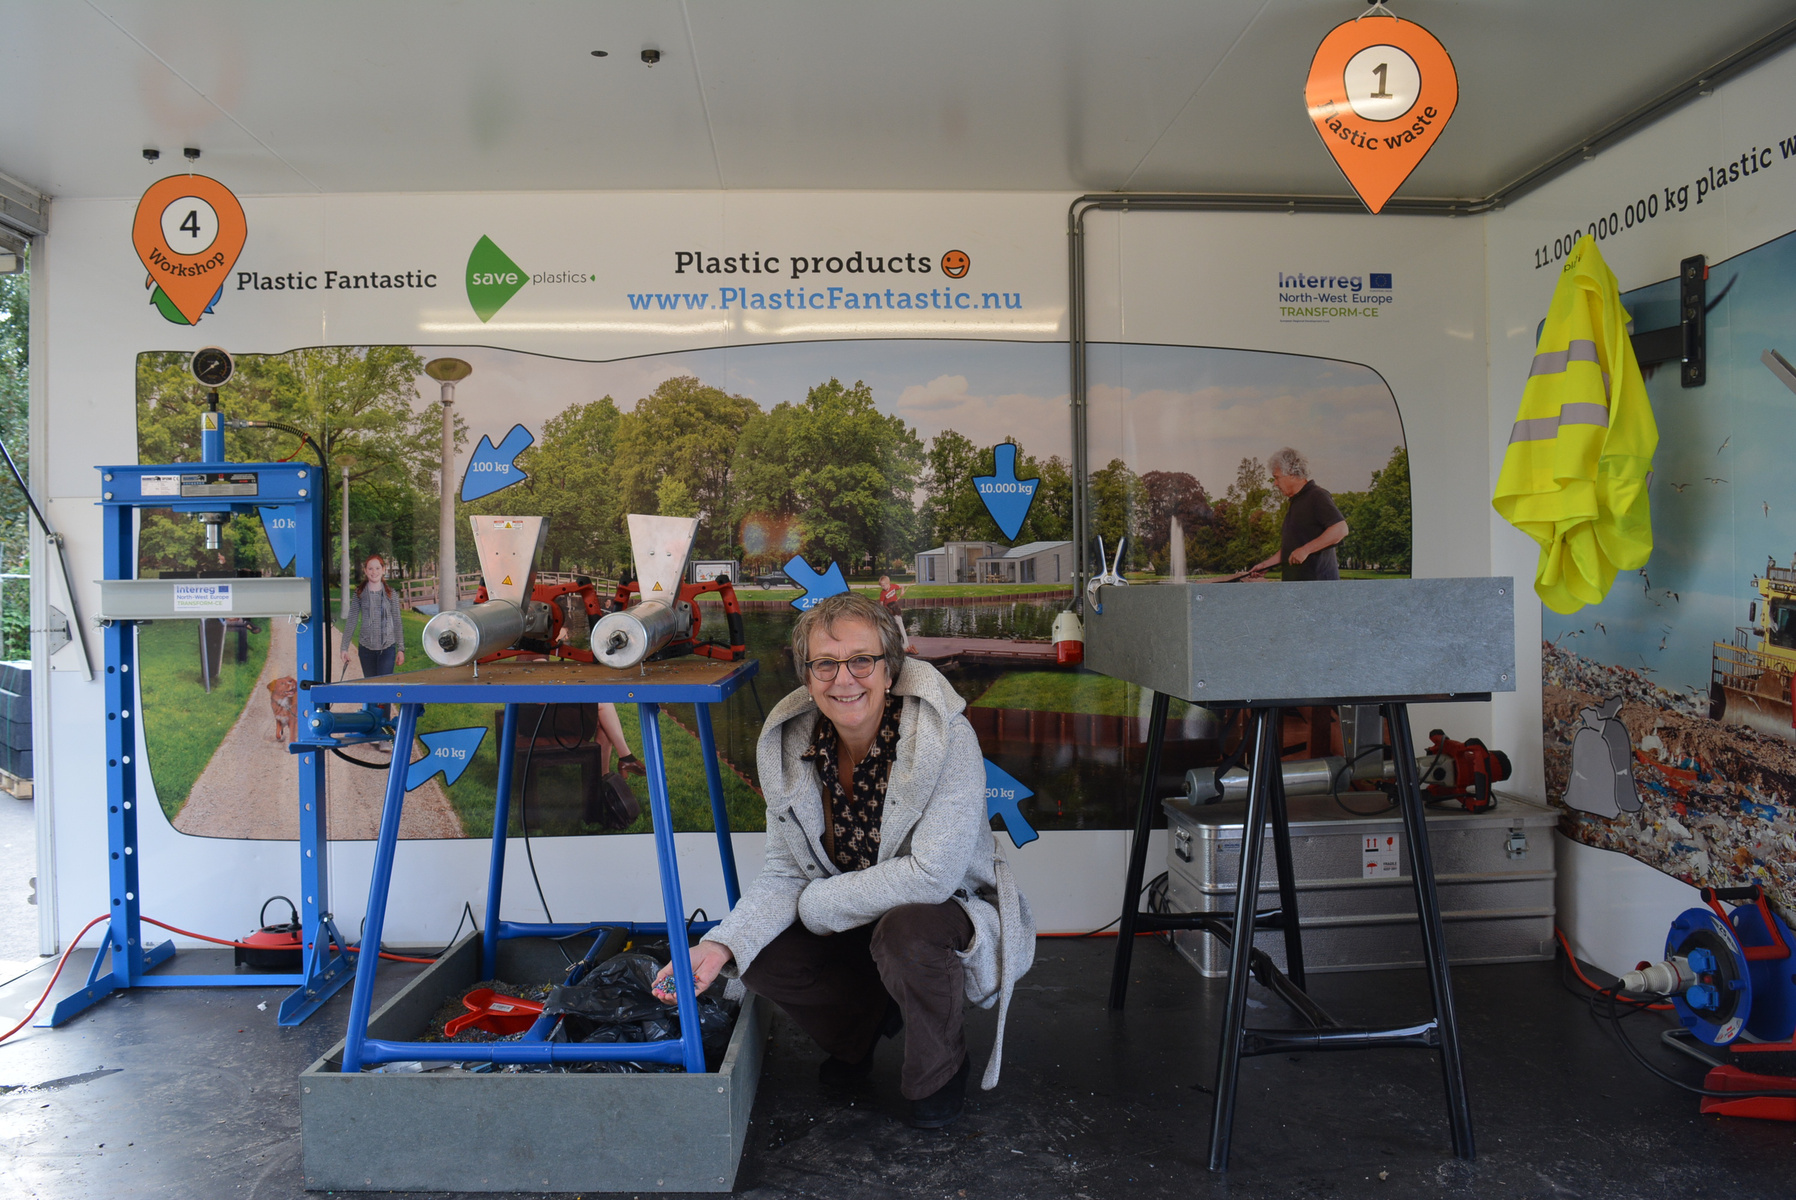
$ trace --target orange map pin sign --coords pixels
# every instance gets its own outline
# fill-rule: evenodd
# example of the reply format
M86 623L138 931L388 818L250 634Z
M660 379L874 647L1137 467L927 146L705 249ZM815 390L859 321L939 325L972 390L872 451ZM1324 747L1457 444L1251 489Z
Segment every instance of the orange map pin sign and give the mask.
M190 325L196 323L229 274L247 239L247 221L241 204L230 190L212 178L195 175L175 175L156 182L145 192L135 213L132 241L150 276Z
M1394 17L1374 15L1344 22L1324 37L1313 59L1304 92L1309 114L1326 146L1358 195L1373 213L1378 213L1436 142L1458 103L1457 72L1444 46L1421 25Z

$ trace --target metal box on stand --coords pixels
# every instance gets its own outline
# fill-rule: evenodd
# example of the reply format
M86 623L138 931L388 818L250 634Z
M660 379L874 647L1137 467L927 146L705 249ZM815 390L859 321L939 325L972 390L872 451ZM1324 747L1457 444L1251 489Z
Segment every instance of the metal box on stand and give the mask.
M1287 799L1306 968L1310 973L1422 966L1423 950L1410 875L1410 857L1397 811L1362 817L1350 815L1327 796L1300 796ZM1556 813L1533 804L1500 795L1493 809L1476 815L1452 806L1428 811L1427 822L1449 958L1459 965L1546 959L1553 956ZM1232 912L1240 870L1244 802L1195 806L1180 798L1163 802L1168 819L1167 908L1175 912ZM1218 939L1198 930L1173 932L1175 948L1207 978L1228 975L1228 951ZM1273 853L1268 849L1262 860L1259 907L1263 911L1279 906ZM1285 970L1284 935L1276 929L1258 931L1255 944ZM1377 793L1348 792L1343 797L1348 805L1370 809L1379 799Z

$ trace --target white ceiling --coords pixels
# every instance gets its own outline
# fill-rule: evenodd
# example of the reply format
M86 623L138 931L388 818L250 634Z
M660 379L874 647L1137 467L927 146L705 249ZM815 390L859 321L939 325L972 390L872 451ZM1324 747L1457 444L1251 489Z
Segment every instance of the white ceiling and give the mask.
M649 189L1146 190L1342 194L1344 185L1304 114L1301 88L1314 47L1333 25L1363 10L1356 0L702 0L379 0L91 0L0 0L0 169L55 197L131 196L182 163L182 146L202 148L201 168L242 193ZM1425 24L1453 54L1462 82L1459 109L1439 143L1398 196L1484 196L1601 125L1792 19L1791 0L1391 0L1395 12ZM640 62L644 46L662 51L657 67ZM142 161L144 146L163 150L157 166Z

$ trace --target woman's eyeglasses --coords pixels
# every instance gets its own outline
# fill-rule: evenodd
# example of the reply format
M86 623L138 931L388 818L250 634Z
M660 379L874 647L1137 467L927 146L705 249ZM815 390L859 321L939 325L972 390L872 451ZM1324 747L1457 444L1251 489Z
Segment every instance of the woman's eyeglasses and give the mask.
M807 661L806 667L815 678L824 683L836 679L839 666L846 665L852 678L867 679L884 656L858 655L845 660L824 658Z

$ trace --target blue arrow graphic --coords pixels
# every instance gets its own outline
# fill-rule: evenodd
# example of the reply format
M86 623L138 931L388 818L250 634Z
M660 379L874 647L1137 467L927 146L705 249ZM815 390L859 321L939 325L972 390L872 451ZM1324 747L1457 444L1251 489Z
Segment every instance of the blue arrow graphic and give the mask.
M464 475L460 497L463 502L472 501L525 481L528 475L513 460L534 443L534 437L522 424L513 426L498 445L494 446L487 435L483 435L470 460Z
M487 732L486 727L467 727L420 735L427 751L426 756L409 764L405 785L407 791L414 790L439 772L443 773L447 785L454 784L472 761Z
M289 506L262 506L259 511L265 534L279 565L284 568L291 564L297 551L298 533L297 529L296 508Z
M975 477L974 482L981 500L1007 540L1014 540L1027 516L1040 482L1039 478L1018 480L1015 473L1018 448L1014 443L999 443L994 449L995 475Z
M989 818L995 816L1001 818L1014 846L1019 848L1035 840L1040 836L1020 810L1019 801L1033 795L1032 791L989 760L985 760L986 784L985 794Z
M825 572L819 574L800 556L795 556L784 565L785 572L804 590L804 594L790 602L793 607L802 611L807 610L827 596L847 592L849 589L839 565L832 560Z

